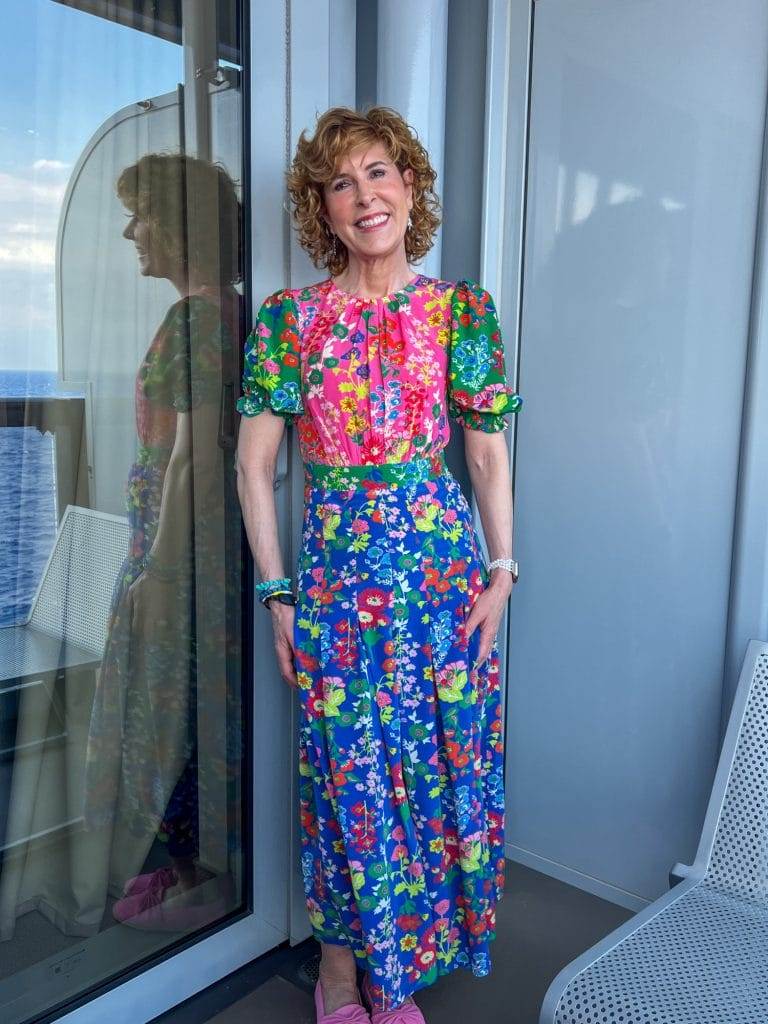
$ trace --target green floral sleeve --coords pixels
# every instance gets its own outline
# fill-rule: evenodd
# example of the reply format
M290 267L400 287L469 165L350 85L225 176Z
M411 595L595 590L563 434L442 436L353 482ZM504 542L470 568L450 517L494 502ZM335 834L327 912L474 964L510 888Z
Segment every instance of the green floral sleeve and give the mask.
M289 425L304 411L301 394L300 341L298 330L298 314L294 299L288 291L279 291L268 297L261 306L256 323L246 340L242 386L242 396L237 403L238 411L245 416L254 416L267 409L283 417Z
M449 415L464 427L489 433L504 430L508 424L505 414L518 412L522 405L522 399L507 382L502 341L495 305L489 293L475 283L465 280L457 283L452 302L451 336L448 365L447 398Z
M191 296L180 300L170 308L158 333L157 344L153 346L142 368L144 394L151 401L172 407L181 412L187 412L206 402L220 401L222 381L222 362L226 346L233 343L230 333L223 324L218 306L201 297Z

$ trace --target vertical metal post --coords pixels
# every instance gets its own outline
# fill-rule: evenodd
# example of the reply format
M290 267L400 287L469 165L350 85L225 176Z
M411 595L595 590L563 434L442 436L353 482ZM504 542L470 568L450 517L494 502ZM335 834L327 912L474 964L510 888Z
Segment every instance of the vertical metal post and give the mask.
M764 133L759 207L758 211L742 424L738 485L724 673L721 721L721 739L725 731L747 643L751 639L768 639L768 105Z
M211 127L209 93L209 74L213 73L217 59L216 0L182 0L182 41L184 57L184 149L187 154L206 159L211 158Z
M418 16L414 16L413 4L405 0L387 0L378 6L377 103L396 109L417 132L420 139L427 149L438 176L436 189L441 190L444 166L445 88L447 64L448 0L425 0L419 5ZM441 261L441 235L439 231L434 246L421 265L422 273L440 277Z

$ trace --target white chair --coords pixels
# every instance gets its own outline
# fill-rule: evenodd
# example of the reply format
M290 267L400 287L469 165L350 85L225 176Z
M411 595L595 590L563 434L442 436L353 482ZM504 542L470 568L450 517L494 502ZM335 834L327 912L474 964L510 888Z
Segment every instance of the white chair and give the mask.
M673 888L565 967L550 984L541 1009L540 1024L744 1024L768 1022L768 740L768 644L754 640L749 643L732 709L694 865L675 864L669 876Z
M127 519L69 505L65 511L26 622L0 629L0 881L0 942L13 937L17 917L36 909L67 935L90 935L99 930L103 908L90 894L91 877L99 873L82 826L83 768L95 682L105 645L112 592L128 549L129 531Z
M9 627L0 628L0 693L64 670L98 664L105 644L107 620L112 592L119 570L127 552L129 537L128 523L125 518L70 505L65 510L51 554L46 564L26 622Z

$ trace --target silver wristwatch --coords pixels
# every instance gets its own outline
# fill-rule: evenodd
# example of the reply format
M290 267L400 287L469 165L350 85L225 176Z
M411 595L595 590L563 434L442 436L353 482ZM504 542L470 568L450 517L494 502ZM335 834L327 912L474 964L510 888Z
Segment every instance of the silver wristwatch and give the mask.
M518 562L513 559L508 559L500 558L494 560L488 564L487 568L488 572L497 567L500 567L504 568L510 572L514 583L517 583L519 572Z

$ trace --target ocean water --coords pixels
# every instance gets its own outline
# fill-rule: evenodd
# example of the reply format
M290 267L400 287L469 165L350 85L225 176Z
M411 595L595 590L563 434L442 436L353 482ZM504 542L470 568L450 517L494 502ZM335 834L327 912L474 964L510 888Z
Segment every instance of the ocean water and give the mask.
M0 427L0 627L25 621L44 567L52 547L56 531L56 501L54 489L54 450L52 436L39 433L35 428L15 427ZM22 372L0 370L0 405L4 399L82 395L80 391L67 391L59 388L55 374L40 371Z

